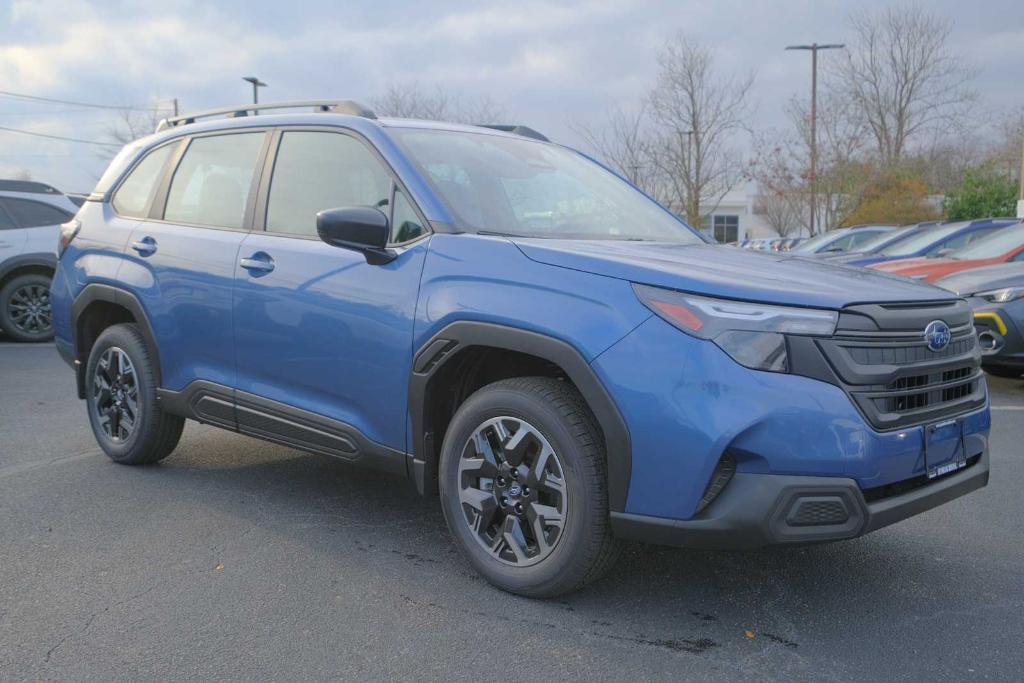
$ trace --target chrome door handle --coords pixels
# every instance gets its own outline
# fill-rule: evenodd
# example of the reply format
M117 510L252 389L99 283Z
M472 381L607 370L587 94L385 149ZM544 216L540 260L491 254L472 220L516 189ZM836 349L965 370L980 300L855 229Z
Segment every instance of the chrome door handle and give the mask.
M132 243L131 248L137 252L141 256L145 257L151 255L157 251L157 244L154 238L148 236Z
M258 252L247 258L240 258L239 265L254 275L259 275L271 272L275 267L274 261L269 255L264 252Z

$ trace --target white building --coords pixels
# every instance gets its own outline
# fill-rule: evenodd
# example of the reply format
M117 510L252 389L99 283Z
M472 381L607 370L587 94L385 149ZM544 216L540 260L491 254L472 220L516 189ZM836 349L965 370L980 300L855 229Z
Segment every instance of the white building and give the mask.
M747 239L777 238L778 236L767 223L762 215L755 213L757 186L753 181L742 181L725 195L715 209L703 218L701 230L713 236L720 242L728 242ZM789 236L794 237L806 235L806 230L801 227L798 232L794 232Z

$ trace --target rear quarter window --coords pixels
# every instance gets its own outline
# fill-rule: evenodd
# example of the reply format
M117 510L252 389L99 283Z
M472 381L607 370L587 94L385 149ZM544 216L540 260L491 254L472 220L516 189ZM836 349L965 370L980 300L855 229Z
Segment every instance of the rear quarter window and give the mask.
M176 148L176 144L169 144L152 151L143 160L139 162L122 183L115 193L112 202L113 207L120 215L141 218L145 217L159 181L172 151Z
M71 217L70 213L45 203L15 198L7 198L3 200L5 208L18 227L27 228L57 225L65 222Z

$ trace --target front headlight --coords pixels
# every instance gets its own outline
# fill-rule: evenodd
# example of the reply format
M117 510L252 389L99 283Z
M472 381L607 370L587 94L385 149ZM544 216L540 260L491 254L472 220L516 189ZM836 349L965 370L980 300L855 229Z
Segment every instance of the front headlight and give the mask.
M800 308L709 298L656 287L634 284L633 288L640 300L657 315L684 332L696 337L712 341L739 363L749 368L779 372L787 372L789 368L784 335L829 336L834 333L838 318L838 312L822 309Z
M975 293L974 296L980 297L992 303L1003 303L1020 298L1024 298L1024 287L1010 287L1005 288Z

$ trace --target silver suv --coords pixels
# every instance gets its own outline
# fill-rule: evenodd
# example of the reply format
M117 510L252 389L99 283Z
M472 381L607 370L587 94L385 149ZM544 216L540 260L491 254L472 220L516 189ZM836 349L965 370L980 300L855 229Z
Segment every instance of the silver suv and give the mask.
M18 341L46 341L53 337L49 292L50 284L56 264L56 248L60 224L70 219L77 211L77 206L57 189L43 183L17 180L0 180L0 328L7 339Z

